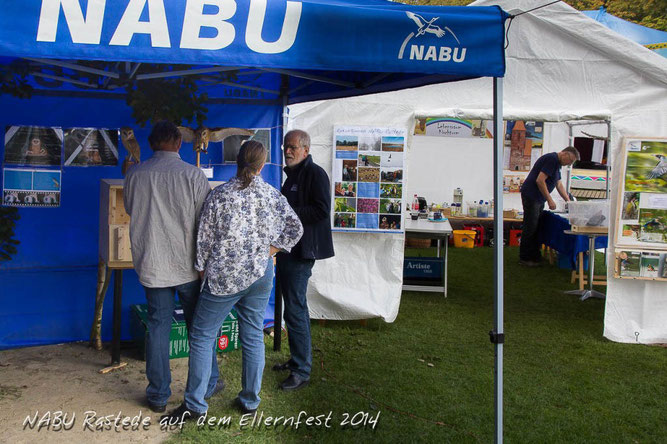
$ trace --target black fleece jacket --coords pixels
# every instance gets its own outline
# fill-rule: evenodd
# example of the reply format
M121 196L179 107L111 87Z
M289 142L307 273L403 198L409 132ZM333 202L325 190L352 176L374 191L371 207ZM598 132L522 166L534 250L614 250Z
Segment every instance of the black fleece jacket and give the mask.
M312 160L312 155L309 156L293 168L285 167L287 178L280 190L302 222L304 229L304 233L300 241L292 250L290 254L300 259L325 259L334 256L330 216L331 204L330 183L326 172Z

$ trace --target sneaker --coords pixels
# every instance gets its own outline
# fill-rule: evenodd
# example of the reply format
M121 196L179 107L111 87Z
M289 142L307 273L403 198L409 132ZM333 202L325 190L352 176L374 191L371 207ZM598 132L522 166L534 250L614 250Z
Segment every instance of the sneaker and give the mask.
M238 397L234 399L233 403L233 407L241 411L242 413L247 414L252 414L256 412L258 408L250 409L244 406L239 398Z
M218 393L224 390L225 386L226 386L224 381L222 379L218 379L213 391L210 396L205 397L204 399L207 400L214 396Z
M160 422L168 421L170 424L174 424L191 420L197 420L202 417L206 417L206 413L199 413L191 410L186 407L183 402L181 405L167 414L160 417Z

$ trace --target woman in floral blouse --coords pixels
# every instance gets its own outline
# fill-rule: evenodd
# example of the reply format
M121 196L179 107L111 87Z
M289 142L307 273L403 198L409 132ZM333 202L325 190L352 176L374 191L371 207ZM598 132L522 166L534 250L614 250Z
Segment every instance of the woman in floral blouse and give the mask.
M272 257L278 250L290 251L302 236L303 228L298 218L280 191L265 182L259 175L268 154L263 145L256 141L248 141L242 145L237 158L237 175L228 182L215 188L208 196L201 211L197 241L195 267L202 277L203 286L189 335L190 347L189 370L184 403L169 416L183 417L185 413L195 417L205 414L208 406L204 398L211 371L211 350L214 346L219 329L232 307L237 307L242 353L242 389L236 401L238 407L245 413L255 411L260 403L259 395L264 364L263 320L273 283L274 269Z

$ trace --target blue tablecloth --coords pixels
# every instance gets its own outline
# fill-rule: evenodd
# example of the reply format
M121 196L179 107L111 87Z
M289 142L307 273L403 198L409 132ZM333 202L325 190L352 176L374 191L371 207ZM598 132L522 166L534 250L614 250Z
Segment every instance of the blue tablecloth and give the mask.
M565 230L570 230L571 226L568 220L557 214L547 211L543 211L540 218L539 237L541 243L559 252L559 254L567 257L572 269L576 269L577 259L578 253L588 251L589 247L588 237L584 235L569 235L564 233ZM607 248L608 236L600 236L595 238L595 248Z

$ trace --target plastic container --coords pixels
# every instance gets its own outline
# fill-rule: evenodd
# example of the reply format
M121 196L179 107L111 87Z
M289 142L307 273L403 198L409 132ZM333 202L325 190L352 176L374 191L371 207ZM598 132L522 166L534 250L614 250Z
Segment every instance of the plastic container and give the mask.
M592 227L609 227L609 200L596 200L594 201L578 201L568 202L568 218L572 226Z
M473 248L475 243L476 231L468 230L453 230L454 242L454 246L457 248Z

